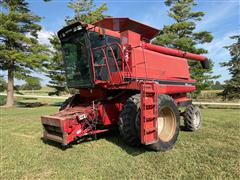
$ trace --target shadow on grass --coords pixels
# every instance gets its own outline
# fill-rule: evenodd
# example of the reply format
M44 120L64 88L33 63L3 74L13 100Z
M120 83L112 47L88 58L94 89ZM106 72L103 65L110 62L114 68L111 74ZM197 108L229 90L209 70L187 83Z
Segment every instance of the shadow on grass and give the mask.
M30 107L31 108L44 106L49 105L47 103L35 102L23 102L19 101L18 103L17 101L17 107L25 108L29 108Z
M97 141L103 139L104 139L116 146L118 146L124 151L130 155L133 156L137 156L146 152L147 151L154 151L152 150L147 148L147 146L142 145L138 147L132 147L126 144L122 139L116 127L114 127L114 128L110 130L103 133L97 134L96 137L93 135L84 136L75 140L75 141L66 146L64 146L59 143L53 141L42 139L42 140L45 144L50 145L57 148L62 150L63 151L68 150L66 149L74 148L74 146L80 146L81 144ZM192 132L187 130L184 125L180 125L180 131L182 131L192 133Z
M98 137L104 136L101 138L103 138L115 145L120 147L120 148L126 152L130 155L133 156L137 156L147 151L147 149L146 148L142 146L134 147L128 145L124 142L120 136L119 132L118 131L113 129L114 130L111 130L103 134L100 134L96 137L100 138Z
M106 132L102 133L96 135L96 137L95 139L95 135L89 136L84 136L78 139L66 146L64 146L59 143L41 138L44 143L51 146L55 147L64 151L68 149L72 148L75 146L80 146L81 144L88 143L92 141L97 141L101 139L104 139L110 142L115 145L120 147L121 149L127 153L132 156L137 156L148 151L153 151L142 145L138 147L132 147L128 145L124 142L120 136L118 131L115 129L113 129ZM189 132L191 131L186 130L185 126L181 125L180 127L180 131Z
M132 156L137 156L147 151L147 149L146 148L142 146L138 147L132 147L123 142L119 134L116 130L109 130L109 131L99 134L95 137L94 135L90 136L85 136L78 139L66 146L64 146L59 143L49 140L42 138L40 139L46 144L52 146L61 150L64 151L68 149L72 148L77 145L82 145L80 144L88 143L91 141L97 141L101 139L105 139L115 145L118 146L127 153Z
M48 105L52 106L61 106L63 102L55 102Z
M188 131L184 125L180 125L180 131L188 132Z
M68 149L72 148L76 145L79 145L90 142L90 141L99 140L99 137L98 139L94 139L94 137L92 136L84 136L82 137L77 139L73 142L72 142L67 145L63 145L60 143L50 140L45 139L42 137L41 139L44 144L49 145L53 147L57 148L63 151L64 151Z
M22 100L37 100L37 98L31 97L22 97Z
M70 147L68 146L64 146L59 143L55 142L56 141L47 140L42 137L41 138L41 139L44 144L52 146L62 150L63 151L64 151Z
M18 101L17 103L16 101L16 106L20 108L34 108L44 106L55 106L60 107L62 103L62 102L47 103L45 102L46 103L35 101L37 102L26 102Z

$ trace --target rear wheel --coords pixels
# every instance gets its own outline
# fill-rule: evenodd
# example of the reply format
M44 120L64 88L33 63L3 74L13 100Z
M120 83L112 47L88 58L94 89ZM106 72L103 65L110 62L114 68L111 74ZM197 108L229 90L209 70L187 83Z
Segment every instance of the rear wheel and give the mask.
M199 107L193 105L189 105L191 106L188 106L184 112L183 116L184 118L184 123L186 130L191 131L196 131L200 129L201 127L202 121L202 117L201 112L199 108Z
M157 151L165 151L171 149L176 142L179 134L179 132L180 118L178 109L176 105L171 97L166 95L159 95L158 102L158 116L157 120L158 138L157 142L150 145L149 144L149 148L154 150Z

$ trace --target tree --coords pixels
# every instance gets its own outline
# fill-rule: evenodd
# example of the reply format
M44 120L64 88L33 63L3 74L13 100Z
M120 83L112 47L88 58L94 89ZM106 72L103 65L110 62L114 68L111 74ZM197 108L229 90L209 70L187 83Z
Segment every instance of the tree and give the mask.
M7 84L5 80L1 75L0 77L0 92L2 92L6 90L7 88Z
M50 64L49 62L48 68L49 70L47 75L50 79L48 86L54 88L54 90L53 92L49 92L49 95L57 95L57 96L61 95L62 92L67 92L68 90L66 86L66 81L64 69L62 52L61 51L61 45L59 40L56 34L55 34L49 39L53 49L51 53L52 54Z
M26 82L23 86L22 84L22 89L25 90L40 90L41 88L40 78L34 77L29 77L25 80Z
M51 79L48 85L49 86L54 88L55 90L54 91L49 93L49 95L59 95L64 92L69 92L69 90L66 86L66 80L64 72L63 59L60 42L57 36L58 35L54 35L49 39L53 49L52 53L52 57L49 65L48 66L49 71L47 76ZM97 6L93 4L93 0L75 0L77 1L73 1L69 2L68 7L74 10L74 17L67 17L65 21L66 21L66 24L70 24L79 21L90 24L99 20L103 18L104 17L103 12L107 10L107 6L106 3L102 3L98 8Z
M69 24L79 21L90 24L94 22L98 21L104 18L103 12L107 10L107 4L105 3L103 3L98 7L97 8L95 4L93 4L93 0L74 0L76 1L70 0L72 1L68 3L68 7L72 9L74 11L74 15L72 18L68 17L65 20L67 24Z
M210 89L209 87L208 90L222 90L223 89L223 85L218 81L217 80L214 84L213 80L210 85Z
M224 88L223 87L222 84L218 81L216 81L215 84L212 89L216 90L220 90Z
M41 30L41 26L36 23L42 19L38 16L32 14L28 7L28 3L23 0L2 0L0 5L3 10L0 14L0 25L1 23L0 32L0 64L1 70L5 70L8 71L7 99L6 106L10 107L14 105L13 97L14 95L14 78L21 79L26 79L34 70L39 69L43 69L43 64L47 61L48 55L47 47L40 44L37 39L37 32Z
M231 76L231 79L226 81L225 82L224 89L222 93L219 94L224 97L222 98L225 99L231 100L236 99L240 99L240 35L230 36L230 38L237 41L230 45L225 47L225 48L229 50L231 56L231 60L230 60L227 62L221 63L221 66L224 67L228 67L228 70Z
M166 46L167 47L181 49L181 50L198 54L204 54L209 52L205 49L197 47L197 45L206 43L210 43L212 41L213 37L210 32L206 31L197 32L195 31L196 27L196 22L201 21L202 17L204 16L204 12L193 12L192 7L197 5L194 0L165 0L165 5L170 8L168 15L176 21L173 24L165 26L164 27L156 38L153 43L160 45ZM209 86L209 82L213 79L217 78L218 76L211 76L213 64L209 59L210 63L210 69L203 69L198 61L189 61L191 72L191 77L197 81L196 83L197 89L196 94L199 94L201 90Z

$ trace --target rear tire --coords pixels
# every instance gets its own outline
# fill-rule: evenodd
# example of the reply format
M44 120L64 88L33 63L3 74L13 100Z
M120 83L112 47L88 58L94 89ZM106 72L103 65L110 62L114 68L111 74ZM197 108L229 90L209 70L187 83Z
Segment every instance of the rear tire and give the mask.
M183 117L184 117L184 121L185 129L189 131L196 131L200 129L202 124L202 117L201 112L199 108L199 107L193 105L189 105L184 112Z
M129 98L125 103L119 117L119 123L118 121L120 135L124 141L125 142L129 145L134 146L138 146L141 144L140 141L139 125L140 123L140 108L139 110L140 104L140 95L138 94Z
M158 127L157 125L158 131L158 138L157 142L149 145L148 147L153 150L158 151L164 151L168 150L172 148L176 142L179 134L180 118L179 112L177 107L174 101L170 96L166 95L159 95L158 100L158 117L157 121Z

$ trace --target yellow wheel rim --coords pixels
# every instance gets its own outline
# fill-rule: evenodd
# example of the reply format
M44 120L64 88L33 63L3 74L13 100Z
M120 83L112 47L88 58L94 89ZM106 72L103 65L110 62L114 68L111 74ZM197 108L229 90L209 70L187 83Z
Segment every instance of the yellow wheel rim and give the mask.
M171 108L169 107L166 107L162 108L157 119L158 135L159 139L162 141L167 142L171 140L175 133L176 129L176 118L175 114Z

